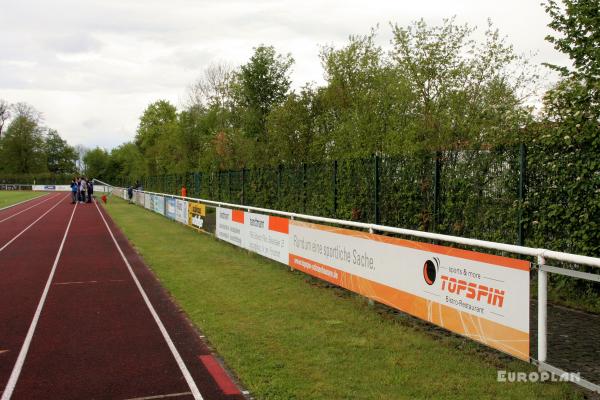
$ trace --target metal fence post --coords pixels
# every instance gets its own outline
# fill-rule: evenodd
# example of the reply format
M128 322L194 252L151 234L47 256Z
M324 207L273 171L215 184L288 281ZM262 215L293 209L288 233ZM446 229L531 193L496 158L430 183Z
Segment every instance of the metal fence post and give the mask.
M306 163L302 163L302 172L303 192L303 212L306 213L307 193L307 165Z
M547 272L541 269L545 264L545 258L542 256L538 256L538 362L545 362L547 357Z
M435 156L434 184L434 194L433 215L432 222L431 231L436 231L439 220L440 214L440 190L441 168L441 153L436 151Z
M245 199L245 179L246 171L245 167L243 168L242 169L242 174L241 181L242 179L241 186L242 186L241 191L241 204L244 205L246 204Z
M381 187L380 189L381 181L380 173L381 165L381 160L380 156L376 154L374 158L374 174L375 182L374 205L374 214L375 224L380 224L380 193Z
M217 171L218 179L218 190L217 197L220 202L221 200L221 171Z
M232 172L230 169L228 172L228 201L231 202L232 200L232 191L231 184L232 176Z
M332 179L333 191L333 214L332 212L333 217L337 217L337 180L338 164L337 160L333 160L333 175Z
M521 143L519 149L519 181L518 196L519 200L518 219L518 245L523 246L525 241L524 230L523 210L524 206L525 197L526 173L526 147L524 143Z
M281 189L282 173L283 165L281 164L278 165L277 176L277 201L278 207L281 207Z

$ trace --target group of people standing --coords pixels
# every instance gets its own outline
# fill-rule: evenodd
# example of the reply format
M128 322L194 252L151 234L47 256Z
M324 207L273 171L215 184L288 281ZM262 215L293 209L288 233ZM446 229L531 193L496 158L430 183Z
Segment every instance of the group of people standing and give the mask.
M73 179L70 186L71 188L72 204L76 204L77 202L84 203L91 203L93 198L93 184L91 180L87 181L85 177L78 177Z

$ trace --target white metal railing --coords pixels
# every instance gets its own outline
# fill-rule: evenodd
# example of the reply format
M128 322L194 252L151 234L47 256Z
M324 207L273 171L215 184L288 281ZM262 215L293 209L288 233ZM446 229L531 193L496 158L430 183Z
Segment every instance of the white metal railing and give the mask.
M321 222L347 226L375 231L386 232L429 239L494 250L534 257L542 257L559 261L600 268L600 258L585 256L539 248L534 248L460 237L449 235L433 233L361 222L336 219L282 211L250 206L190 197L184 197L177 195L146 191L137 191L138 192L145 193L180 199L190 201L198 202L216 207L227 207L243 209L253 211L302 219L309 221Z
M292 219L299 219L365 229L372 233L376 231L396 234L446 242L528 256L536 258L538 273L538 340L537 344L538 354L537 360L532 360L540 369L554 373L566 373L560 369L546 363L547 357L547 289L548 273L556 273L582 279L600 282L600 275L549 266L546 263L548 259L575 264L600 268L600 258L585 256L539 248L535 248L460 237L367 223L329 218L243 205L191 197L140 190L134 190L138 193L156 195L200 203L213 207L229 207L288 217ZM591 390L600 393L600 386L582 379L577 384ZM96 180L105 185L112 187L112 185Z

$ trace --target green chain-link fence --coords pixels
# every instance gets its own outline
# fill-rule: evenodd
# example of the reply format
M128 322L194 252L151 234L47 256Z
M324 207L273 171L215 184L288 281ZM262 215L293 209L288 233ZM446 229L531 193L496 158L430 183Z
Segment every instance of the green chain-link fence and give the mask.
M183 175L150 176L138 179L146 190L178 194L183 184L190 195L206 199L364 222L374 222L382 224L511 243L519 243L520 210L519 185L524 181L520 175L519 148L505 150L451 151L408 157L378 157L336 161L325 163L227 171L193 172ZM120 182L127 185L133 182Z

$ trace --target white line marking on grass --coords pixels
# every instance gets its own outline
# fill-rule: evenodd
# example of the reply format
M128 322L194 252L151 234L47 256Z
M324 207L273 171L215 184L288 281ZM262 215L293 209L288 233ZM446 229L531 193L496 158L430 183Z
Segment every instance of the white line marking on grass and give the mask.
M174 344L161 320L156 312L147 295L136 276L129 262L125 256L106 220L99 207L96 201L95 205L117 249L126 265L130 273L152 316L157 324L181 371L189 386L195 400L204 400L197 386Z
M52 198L56 198L58 196L52 196L42 201L31 206L12 215L8 217L1 220L0 219L0 223L4 222L24 212L42 204L52 199ZM27 200L29 201L37 199L39 199L39 196L38 198ZM21 203L17 203L16 205L23 203L22 201ZM45 196L40 196L43 197Z
M1 400L9 400L11 397L23 367L24 362L36 328L54 275L72 222L77 207L76 203L71 215L61 243L57 253L50 273L32 321L14 367L12 371L8 382L2 395Z
M180 393L176 393L161 395L150 396L144 397L140 397L125 399L128 400L150 400L161 399L177 397L183 396L192 395L192 392L184 392Z
M51 208L48 210L37 219L19 233L3 246L0 248L0 252L1 252L19 237L28 230L46 215L61 203L66 197L64 197Z

